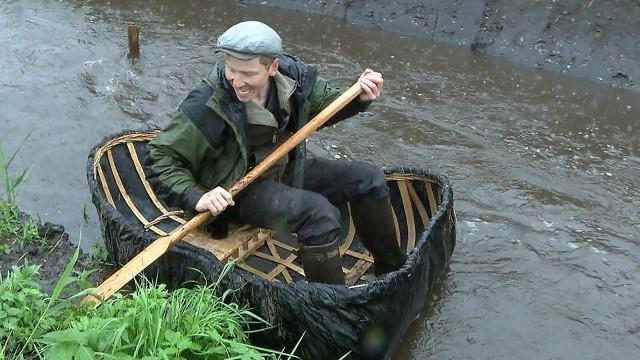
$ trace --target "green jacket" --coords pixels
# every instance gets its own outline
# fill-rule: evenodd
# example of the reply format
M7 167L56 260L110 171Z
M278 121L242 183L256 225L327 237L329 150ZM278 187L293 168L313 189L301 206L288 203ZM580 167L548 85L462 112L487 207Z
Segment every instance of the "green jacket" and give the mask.
M224 63L221 59L215 66L211 74L197 87L191 92L179 107L179 111L164 130L148 144L148 155L144 161L145 171L148 179L157 194L169 205L192 211L200 198L205 192L218 186L228 188L245 175L248 169L247 116L242 102L238 101L233 90L224 75ZM291 114L287 130L295 132L340 95L341 91L330 86L328 82L317 75L317 70L313 67L302 63L290 55L281 55L279 59L279 72L295 80L298 86L291 98ZM334 116L325 126L338 122L366 109L368 104L356 99ZM306 150L304 142L289 154L291 159L304 158Z

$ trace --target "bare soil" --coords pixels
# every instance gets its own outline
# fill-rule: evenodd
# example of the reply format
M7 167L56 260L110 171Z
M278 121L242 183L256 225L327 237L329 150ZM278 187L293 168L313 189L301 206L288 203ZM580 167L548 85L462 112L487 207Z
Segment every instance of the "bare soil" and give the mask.
M63 226L47 222L39 225L39 232L43 239L22 246L16 243L12 244L9 254L0 254L0 273L4 278L14 265L34 264L39 265L39 278L44 292L50 293L74 254L77 246L71 243L68 235L65 231ZM112 271L110 267L91 260L90 255L82 252L74 269L78 271L95 269L95 271L87 279L96 285L105 280ZM11 244L13 240L6 238L0 238L0 243Z

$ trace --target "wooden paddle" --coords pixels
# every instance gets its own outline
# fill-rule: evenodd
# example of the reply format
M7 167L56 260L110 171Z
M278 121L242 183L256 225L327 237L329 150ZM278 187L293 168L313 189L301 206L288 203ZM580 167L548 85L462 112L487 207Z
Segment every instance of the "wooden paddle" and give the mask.
M81 302L93 301L96 307L100 305L103 300L111 296L183 238L192 230L203 224L210 215L208 211L199 214L169 234L158 238L115 273L97 287L95 295L87 295ZM229 189L232 196L237 194L267 170L279 159L285 155L321 126L329 119L361 93L361 85L357 82L324 109L291 137Z

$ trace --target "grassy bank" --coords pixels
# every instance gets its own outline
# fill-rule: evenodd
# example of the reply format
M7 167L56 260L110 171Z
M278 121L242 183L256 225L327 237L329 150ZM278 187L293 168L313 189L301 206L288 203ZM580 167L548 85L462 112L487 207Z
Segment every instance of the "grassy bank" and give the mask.
M132 293L114 295L96 309L80 304L79 300L92 290L88 277L90 270L79 268L80 250L76 248L51 291L44 290L40 278L48 263L30 264L25 253L9 270L0 274L0 360L9 359L239 359L289 358L293 356L281 352L251 346L248 331L268 327L267 323L247 309L229 301L234 290L219 289L217 283L169 291L162 285L153 284L145 280ZM35 242L46 250L51 247L62 247L49 239L41 237L31 223L3 217L0 221L0 228L13 228L9 235L0 237L0 244L15 253ZM25 232L33 235L28 241L22 237ZM4 201L0 201L0 206L12 207ZM232 267L230 262L221 277Z
M249 344L247 329L268 326L265 322L246 309L225 300L233 291L226 291L220 297L216 284L168 292L163 285L144 284L130 294L124 295L119 294L107 300L97 309L77 304L78 300L90 289L69 297L62 296L66 288L74 286L78 279L73 273L73 267L79 255L75 253L50 296L42 291L37 279L39 265L15 266L7 275L0 278L0 359L21 359L25 358L52 359L252 359L291 357L284 353L256 347Z
M23 170L15 177L10 176L9 169L24 140L9 157L0 144L0 177L3 182L4 195L0 192L0 360L11 359L106 359L242 359L291 358L295 356L278 351L251 346L248 332L267 328L268 324L250 311L229 301L234 289L219 289L217 283L169 291L161 284L154 284L145 280L130 293L112 296L96 309L79 301L96 285L89 280L94 271L89 267L98 265L94 262L84 262L85 256L81 256L79 248L72 245L62 227L54 225L40 226L39 221L20 212L15 203L18 187L26 180L30 169ZM234 264L228 263L221 275L220 280Z

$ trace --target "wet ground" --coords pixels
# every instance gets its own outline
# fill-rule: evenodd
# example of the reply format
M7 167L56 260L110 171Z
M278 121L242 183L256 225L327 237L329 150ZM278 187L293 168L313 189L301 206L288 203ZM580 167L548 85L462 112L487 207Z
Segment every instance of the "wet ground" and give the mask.
M0 237L0 245L6 245L9 249L5 252L0 252L0 273L4 279L16 264L22 265L27 264L38 266L38 283L43 292L51 294L66 267L70 262L78 246L69 241L68 235L60 225L46 223L39 225L38 231L41 236L37 239L31 239L21 244L11 237L7 238ZM101 283L116 270L111 264L103 263L104 259L93 258L88 252L80 252L74 266L74 275L77 280L74 284L66 286L64 296L72 296L84 289ZM21 221L28 221L24 217Z
M640 193L639 94L502 62L461 48L437 45L426 40L345 25L329 18L217 1L190 6L170 1L80 1L4 0L0 5L0 37L4 49L0 57L0 96L3 110L0 119L0 143L11 150L31 131L33 135L17 159L16 170L34 164L32 173L17 195L20 208L45 220L64 225L75 242L82 238L83 247L101 240L97 218L89 199L85 176L86 158L91 147L104 137L118 131L165 124L174 108L209 69L215 36L232 24L245 19L260 19L273 25L285 40L285 49L309 63L319 64L322 73L339 85L348 86L365 66L381 70L385 76L385 95L368 113L314 135L311 141L334 155L367 160L383 165L431 166L451 177L459 223L458 243L449 275L405 338L396 358L503 358L578 359L629 358L640 351L639 218ZM142 57L133 65L126 58L128 21L141 23Z

